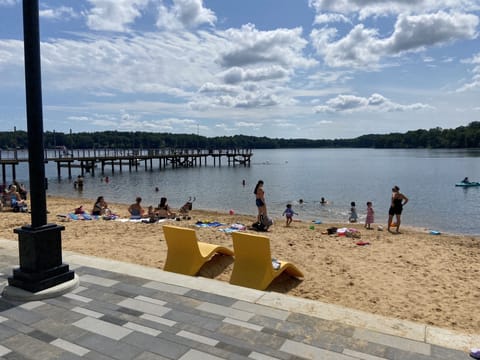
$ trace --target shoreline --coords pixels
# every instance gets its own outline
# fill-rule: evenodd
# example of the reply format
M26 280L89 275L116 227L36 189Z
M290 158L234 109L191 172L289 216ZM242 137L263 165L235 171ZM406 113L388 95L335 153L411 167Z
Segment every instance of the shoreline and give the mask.
M306 275L302 281L282 275L267 289L298 297L326 302L372 313L475 334L480 328L480 314L477 309L480 296L480 236L443 233L439 235L431 235L424 229L402 225L398 235L376 230L377 225L387 226L383 224L375 224L375 230L366 230L362 224L333 223L315 224L310 221L296 221L286 228L284 219L274 218L275 222L269 232L263 234L269 236L272 256L296 264ZM55 215L68 213L83 203L85 209L90 210L95 200L52 196L47 195L48 221L65 226L62 236L63 249L80 253L123 261L163 269L167 249L161 225L114 221L62 221ZM231 236L213 227L200 228L194 225L198 221L217 221L227 225L239 223L249 226L256 219L254 215L220 213L222 212L194 209L190 214L191 220L171 221L176 225L195 229L199 240L233 248ZM233 258L216 256L208 265L203 267L198 275L222 281L228 281L233 267ZM3 211L2 216L6 225L0 231L0 237L15 241L13 230L30 222L29 214ZM360 239L323 234L331 226L353 228L360 234ZM127 216L127 204L111 203L107 201L113 212L123 217ZM360 240L369 246L360 246L356 244Z

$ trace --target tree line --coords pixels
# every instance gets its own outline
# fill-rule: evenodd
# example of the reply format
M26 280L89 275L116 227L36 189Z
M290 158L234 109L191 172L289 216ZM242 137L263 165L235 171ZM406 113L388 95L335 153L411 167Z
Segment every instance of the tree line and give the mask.
M443 129L439 127L427 130L422 129L401 133L379 134L369 134L350 139L291 139L260 137L240 135L213 137L208 137L191 134L183 134L140 132L124 132L116 131L65 133L48 131L44 133L44 148L51 148L83 149L102 148L128 149L133 148L156 149L161 148L202 149L230 149L239 148L258 149L303 148L440 148L480 148L480 122L472 122L466 126L461 126L454 129ZM28 147L28 137L26 131L16 131L10 132L0 132L0 149L24 149Z

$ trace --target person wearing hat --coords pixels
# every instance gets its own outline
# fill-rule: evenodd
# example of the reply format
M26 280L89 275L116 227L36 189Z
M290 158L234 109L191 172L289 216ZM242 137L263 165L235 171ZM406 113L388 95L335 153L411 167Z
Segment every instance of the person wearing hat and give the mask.
M396 185L392 188L391 205L389 209L389 213L387 231L391 232L390 229L391 226L396 226L396 233L400 233L399 229L401 222L401 215L403 210L403 206L407 204L409 200L404 194L400 193L400 188ZM395 225L392 225L393 216L396 216L396 221Z

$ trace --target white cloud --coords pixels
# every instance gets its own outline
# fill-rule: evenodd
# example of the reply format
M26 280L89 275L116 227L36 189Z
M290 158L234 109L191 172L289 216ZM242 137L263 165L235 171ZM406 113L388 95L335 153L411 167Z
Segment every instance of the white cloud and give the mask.
M315 16L314 24L323 24L327 23L340 22L348 23L352 22L345 16L341 14L335 13L320 13Z
M146 7L150 0L87 0L94 6L87 12L87 24L91 30L96 30L105 31L124 32L129 30L128 25L132 24L135 20L137 18L141 16L141 10Z
M285 79L290 73L284 68L278 65L272 65L270 66L261 67L253 69L243 69L239 67L233 67L226 71L223 76L223 81L228 84L237 84L244 81L260 81L281 79Z
M195 28L201 25L206 24L213 26L217 19L213 11L204 7L203 4L203 0L173 0L173 4L170 8L162 4L158 8L158 17L156 25L160 28L170 29L189 28Z
M315 113L348 113L364 111L375 112L396 112L411 111L427 109L432 109L432 107L428 105L420 103L417 103L406 105L395 103L379 94L373 94L368 98L351 95L339 95L326 101L325 105L322 105L315 108Z
M315 66L316 62L303 56L302 51L307 44L306 40L302 38L302 28L288 29L278 29L271 31L258 31L253 24L247 24L238 29L229 29L224 32L218 34L224 36L229 40L225 48L220 54L219 62L224 68L239 67L247 67L256 65L275 64L286 67L292 66L305 67Z
M440 11L440 9L464 12L473 11L479 11L480 5L477 0L392 0L388 1L380 0L309 0L309 6L315 9L316 13L321 15L326 12L332 12L344 14L358 14L359 20L364 20L368 17L373 16L375 17L405 13L423 13Z
M18 3L21 0L0 0L0 6L12 6Z
M456 90L456 92L462 92L476 89L480 89L480 53L476 53L472 58L463 61L468 64L473 64L474 66L472 70L473 75L471 80Z
M368 29L362 24L358 24L343 38L336 40L337 32L334 28L314 29L311 34L312 43L318 53L323 56L326 64L332 67L339 67L350 66L355 68L376 67L384 56L397 56L403 53L419 51L427 47L443 45L447 43L462 39L474 39L477 35L476 28L479 22L478 16L466 14L439 12L435 14L427 14L411 16L400 15L395 25L393 33L387 38L381 38L376 29Z
M60 20L58 19L64 20L78 17L79 15L75 13L75 11L70 7L60 6L62 7L54 8L49 8L41 9L39 12L39 16L42 18L54 20Z

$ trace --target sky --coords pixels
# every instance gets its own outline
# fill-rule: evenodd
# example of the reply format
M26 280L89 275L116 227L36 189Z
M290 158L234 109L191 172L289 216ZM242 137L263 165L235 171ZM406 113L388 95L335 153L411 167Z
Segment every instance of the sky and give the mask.
M115 0L39 0L41 51L43 118L43 130L69 133L114 130L197 134L206 137L248 135L290 139L297 138L320 139L351 138L366 134L380 134L430 128L454 128L480 120L480 0ZM0 131L27 130L23 52L22 0L0 0Z

